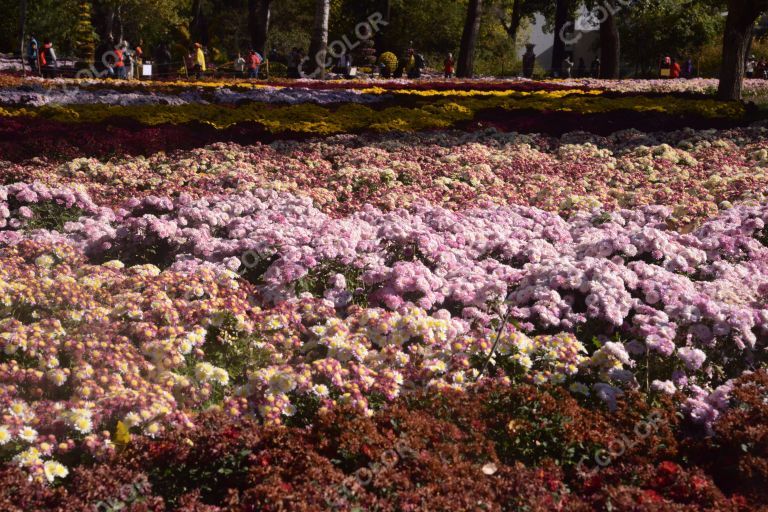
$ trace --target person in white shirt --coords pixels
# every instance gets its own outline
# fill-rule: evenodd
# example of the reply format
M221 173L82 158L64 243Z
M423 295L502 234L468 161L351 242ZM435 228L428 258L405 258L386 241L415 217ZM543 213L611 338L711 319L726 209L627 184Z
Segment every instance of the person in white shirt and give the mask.
M239 52L238 56L234 63L234 68L238 76L243 77L245 73L245 68L246 62L245 60Z

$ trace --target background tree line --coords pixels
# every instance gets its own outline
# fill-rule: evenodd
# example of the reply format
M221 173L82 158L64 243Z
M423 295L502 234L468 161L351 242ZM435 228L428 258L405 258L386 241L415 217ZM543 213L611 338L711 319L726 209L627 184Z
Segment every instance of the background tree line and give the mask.
M324 51L326 43L342 37L354 38L356 24L378 11L388 23L374 38L376 52L391 51L401 56L412 42L436 66L448 51L457 54L459 75L470 76L475 73L500 75L518 73L520 66L516 51L527 39L527 32L537 12L545 18L548 28L558 34L583 5L601 14L599 51L602 63L601 72L605 78L619 77L620 69L629 70L634 76L654 76L660 55L716 56L708 71L719 72L726 83L721 93L723 97L739 96L745 58L755 43L753 30L759 17L768 11L768 0L339 0L45 0L0 0L0 11L7 14L0 19L0 52L19 52L21 32L55 42L61 53L87 58L91 49L110 48L123 39L135 45L140 41L150 50L163 40L175 46L174 57L180 61L182 53L193 41L208 46L215 61L224 62L250 47L264 53L273 48L285 54L293 47L310 48L311 55ZM544 71L559 70L566 53L565 43L556 36L551 61Z

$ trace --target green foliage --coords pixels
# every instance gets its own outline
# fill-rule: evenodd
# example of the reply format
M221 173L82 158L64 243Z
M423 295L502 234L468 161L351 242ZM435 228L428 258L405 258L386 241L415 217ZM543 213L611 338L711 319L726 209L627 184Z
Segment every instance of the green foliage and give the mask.
M92 46L108 35L106 20L113 14L112 35L116 38L121 35L135 45L143 38L145 49L150 51L162 39L178 45L173 57L177 60L191 42L188 28L193 16L191 0L169 0L161 2L146 0L42 0L29 3L27 33L41 39L51 38L62 56L75 55L83 62L91 62ZM620 17L622 59L641 73L654 75L660 55L671 55L681 59L691 57L704 74L715 74L719 70L720 50L719 38L724 26L723 3L713 0L682 2L675 0L637 0L622 10ZM431 67L439 69L446 52L457 54L467 8L467 0L448 2L438 0L332 0L329 33L330 41L347 39L354 46L358 41L354 28L374 13L379 13L390 22L375 37L376 53L390 52L400 57L411 43L426 56ZM547 21L547 29L552 29L555 5L551 0L485 0L476 54L476 70L482 74L510 74L520 71L516 48L523 42L525 29L539 12ZM250 47L247 0L200 0L201 14L214 60L223 64ZM314 0L272 1L268 48L277 48L284 56L294 47L308 49L314 15ZM18 51L19 1L0 0L0 47L0 51ZM587 7L602 4L597 0L587 0ZM364 64L364 56L356 55L356 65ZM572 11L579 2L571 2ZM360 53L362 46L351 49Z
M247 381L247 373L267 366L270 362L269 353L258 346L259 340L256 335L245 334L237 328L238 321L228 312L222 315L208 331L205 344L203 346L204 360L216 366L227 370L232 385L244 385Z
M724 19L721 15L721 9L713 7L705 2L694 2L682 3L676 0L639 0L622 11L620 27L622 39L622 51L624 60L635 64L642 72L655 76L660 57L668 55L682 62L687 58L692 58L696 62L707 44L718 39L724 28ZM719 65L720 49L716 47L716 57Z
M310 292L313 296L322 297L329 288L329 282L336 274L340 274L344 276L348 290L353 293L357 290L361 290L361 293L355 293L352 299L353 303L363 306L367 306L367 294L365 291L365 285L362 279L363 269L347 265L337 260L330 260L322 262L318 265L310 270L307 275L297 281L295 287L295 291L297 295L306 292Z
M76 221L85 213L82 209L75 207L68 208L67 206L51 202L43 202L29 206L33 213L33 217L26 223L25 228L29 230L40 229L44 229L58 231L62 231L64 226L68 222L72 222Z

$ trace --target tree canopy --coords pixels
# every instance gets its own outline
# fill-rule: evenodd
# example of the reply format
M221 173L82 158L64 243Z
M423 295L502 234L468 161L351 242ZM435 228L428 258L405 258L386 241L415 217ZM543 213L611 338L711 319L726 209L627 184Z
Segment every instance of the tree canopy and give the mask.
M695 59L704 47L722 39L724 53L745 52L751 44L755 21L765 10L765 0L592 0L461 0L450 2L439 0L327 0L329 14L327 29L329 42L344 41L347 46L356 46L358 25L376 12L384 22L374 36L376 54L390 51L400 56L412 45L428 57L439 59L448 52L458 53L464 35L466 57L471 47L471 68L484 74L501 74L518 71L517 49L526 41L526 31L538 13L544 17L548 29L558 31L565 19L573 19L579 8L617 11L600 26L601 50L607 75L618 76L618 68L640 75L654 75L660 55ZM0 51L17 52L20 45L19 28L22 6L26 4L26 34L53 41L62 54L87 60L91 46L102 49L123 40L135 44L143 39L146 50L163 41L170 43L179 53L193 42L201 42L209 48L214 59L223 62L250 48L266 51L273 48L285 54L293 47L308 48L314 36L317 45L317 12L324 12L314 0L73 0L0 0L0 11L7 14L0 19ZM566 50L562 44L555 44L551 63L543 63L557 72ZM726 68L732 74L740 59L731 55L733 62ZM726 10L731 23L726 27ZM92 27L88 27L88 11Z

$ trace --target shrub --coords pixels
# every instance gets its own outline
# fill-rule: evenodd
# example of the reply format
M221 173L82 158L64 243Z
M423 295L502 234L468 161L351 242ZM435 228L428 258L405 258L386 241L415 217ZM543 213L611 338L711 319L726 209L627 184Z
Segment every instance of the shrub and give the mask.
M385 52L380 56L379 60L381 64L383 64L385 72L390 76L397 70L398 66L398 59L394 53L390 52Z

